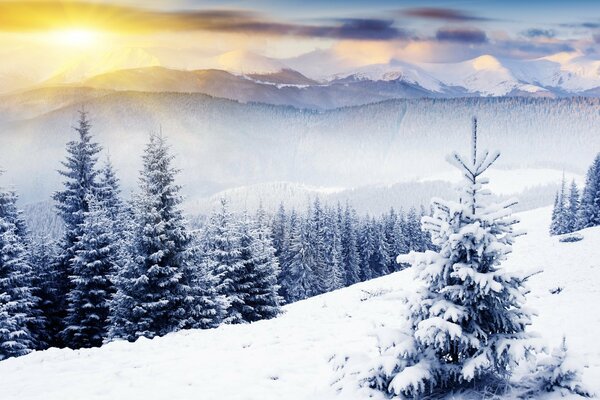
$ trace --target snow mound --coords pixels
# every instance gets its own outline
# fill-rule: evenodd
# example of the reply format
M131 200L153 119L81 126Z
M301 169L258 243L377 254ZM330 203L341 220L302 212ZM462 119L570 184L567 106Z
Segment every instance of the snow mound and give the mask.
M374 353L376 344L373 332L383 326L392 325L403 317L402 301L414 291L415 285L411 269L286 306L284 316L247 325L224 326L217 329L184 331L151 340L141 339L135 343L113 342L101 348L77 351L52 349L23 357L0 362L0 375L3 383L2 399L11 400L43 399L52 400L87 399L201 399L205 400L254 399L259 400L278 399L342 399L361 400L365 398L359 391L345 390L339 395L331 386L333 374L331 361L337 355ZM547 236L551 210L544 208L519 214L528 235L518 239L505 267L532 270L543 268L544 272L532 277L527 305L539 311L532 330L540 333L549 347L558 347L565 333L570 355L583 372L583 380L595 393L600 393L600 342L596 338L600 325L600 315L593 311L600 298L600 227L582 231L585 240L572 243L560 243L559 238Z

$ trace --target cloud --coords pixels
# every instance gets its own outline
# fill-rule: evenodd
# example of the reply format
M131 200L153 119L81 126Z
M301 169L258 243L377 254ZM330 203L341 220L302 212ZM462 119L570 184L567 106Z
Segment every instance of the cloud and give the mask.
M440 28L436 33L436 39L439 41L449 41L466 43L475 44L479 44L488 42L487 36L485 32L476 28Z
M595 43L600 44L600 34L594 34L593 37Z
M227 27L223 27L223 31L259 33L278 35L288 35L306 37L322 38L343 39L370 40L384 40L409 37L405 30L395 27L392 20L372 19L338 19L336 24L318 25L309 25L278 23L266 22L260 21L237 24Z
M428 19L440 20L456 22L463 21L488 21L492 19L475 16L463 11L454 9L442 8L424 7L422 8L413 8L400 11L400 14L404 16Z
M237 33L250 33L274 35L287 35L307 37L368 40L383 40L406 37L406 32L394 26L393 20L381 19L341 19L330 21L326 24L314 25L275 22L259 14L242 10L189 10L171 11L153 10L121 5L72 1L66 2L53 0L47 1L29 1L0 1L0 31L10 32L43 31L53 29L63 29L72 27L97 29L131 33L142 33L164 31L207 31Z
M580 23L571 23L561 24L560 26L571 28L581 28L592 29L596 29L600 28L600 22L584 22Z
M554 30L550 29L543 29L533 28L522 32L522 35L531 38L553 38L556 36L556 32Z

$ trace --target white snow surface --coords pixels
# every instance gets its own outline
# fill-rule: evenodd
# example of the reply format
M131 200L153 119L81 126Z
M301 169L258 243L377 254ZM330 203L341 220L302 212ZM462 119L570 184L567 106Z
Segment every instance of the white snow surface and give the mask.
M356 353L375 354L375 339L372 335L378 326L396 324L403 314L402 298L415 289L412 270L407 270L287 306L284 316L247 325L223 326L217 329L184 331L151 340L141 339L134 344L118 341L97 349L77 350L52 349L0 362L1 396L3 400L43 399L47 400L152 399L253 400L336 399L363 400L364 394L350 388L339 394L330 386L334 375L329 361L332 356ZM531 278L528 305L538 311L532 330L540 333L550 348L559 345L562 335L566 335L569 353L580 366L588 388L600 394L600 342L596 339L600 326L600 314L597 309L600 297L600 227L582 231L583 240L575 243L562 243L547 234L551 210L544 208L520 214L522 227L528 230L528 235L517 239L514 252L504 265L510 269L534 270L543 268L543 272ZM558 295L549 293L555 286L564 288ZM561 398L557 393L548 398Z

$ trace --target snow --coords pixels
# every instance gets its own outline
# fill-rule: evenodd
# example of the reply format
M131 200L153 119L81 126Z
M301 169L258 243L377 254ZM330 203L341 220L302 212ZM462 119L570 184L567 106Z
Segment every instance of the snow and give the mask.
M101 348L77 351L52 349L23 357L0 362L0 375L3 383L2 399L11 400L45 399L49 400L152 399L278 399L342 399L355 400L364 399L364 393L345 389L339 396L330 385L333 379L333 366L329 361L334 355L359 354L373 354L377 342L373 334L378 327L395 324L403 315L402 298L411 295L415 287L413 272L411 269L286 306L284 316L247 325L223 326L217 329L184 331L151 340L141 339L134 344L120 341L111 343ZM505 264L507 268L532 271L543 268L542 273L533 276L529 282L531 290L527 305L538 311L532 330L540 333L545 343L551 348L558 347L565 333L570 357L582 369L584 381L591 390L600 393L600 342L596 339L600 326L600 314L593 311L600 299L600 228L592 228L582 231L583 240L575 243L560 243L558 238L547 235L551 211L549 207L518 214L528 235L518 238L514 246L514 251ZM549 292L558 286L564 288L558 295Z

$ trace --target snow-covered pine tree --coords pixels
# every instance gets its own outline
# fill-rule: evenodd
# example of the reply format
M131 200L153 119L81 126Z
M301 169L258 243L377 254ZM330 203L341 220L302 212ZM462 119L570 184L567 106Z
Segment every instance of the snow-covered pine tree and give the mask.
M208 242L206 238L206 231L201 232L195 232L192 234L193 240L190 249L191 257L195 266L192 282L192 288L194 300L194 322L191 328L204 329L215 328L220 324L224 316L226 305L224 298L217 293L217 281L215 277L212 273L206 255L207 254L206 247Z
M276 253L275 254L277 258L281 258L285 251L288 244L288 231L289 231L287 214L283 203L280 203L277 212L273 218L272 229L273 245L275 249Z
M580 221L581 228L585 228L600 225L600 154L598 154L593 163L587 172L586 181L581 200Z
M244 322L243 314L245 295L245 266L241 258L240 239L240 228L229 209L227 199L221 199L220 206L211 216L207 226L205 243L206 255L206 262L209 270L215 276L217 293L225 300L225 306L223 322L233 324Z
M375 241L373 228L368 215L362 222L360 230L359 241L359 248L361 281L366 281L373 278L373 272L371 268L371 258L375 251Z
M314 249L314 255L312 268L316 278L314 291L319 295L328 291L331 284L330 280L332 271L331 266L327 262L328 255L327 237L330 237L329 227L326 223L325 218L325 211L318 196L317 196L307 214L308 218L306 222L306 232L308 236L309 245Z
M88 199L90 195L95 195L97 191L97 172L95 168L97 160L97 155L101 150L100 145L92 141L92 136L90 132L91 126L86 112L80 111L78 126L74 128L78 136L76 140L68 142L66 146L67 154L66 161L62 161L63 169L58 172L66 179L63 181L64 189L53 194L57 210L64 223L64 235L60 243L61 250L56 262L57 301L61 303L56 310L63 310L62 318L51 319L48 323L54 323L60 321L66 316L67 302L67 296L71 288L71 282L69 278L72 273L72 263L76 253L77 239L83 235L81 230L85 213L89 210ZM62 325L57 327L53 326L48 327L50 332L60 332L65 327ZM61 338L55 338L53 342L59 342Z
M396 233L396 243L394 247L390 249L391 253L395 255L402 254L408 254L410 251L410 242L407 233L407 225L405 213L401 209L397 217L397 221L395 229ZM402 269L408 267L408 264L402 263L396 263L399 265L395 268Z
M358 225L356 214L347 201L342 218L341 231L342 261L345 268L345 278L346 276L345 287L356 283L360 281L360 261L357 244L357 234L356 230Z
M280 305L282 300L278 294L277 278L279 274L279 265L272 242L272 233L268 225L266 213L261 205L257 212L255 221L246 216L240 223L240 256L245 266L245 272L244 277L245 283L244 306L242 310L242 318L247 322L252 322L263 319L270 319L279 314L281 310Z
M409 250L414 251L423 251L421 243L422 233L420 221L419 216L415 208L411 207L406 215L406 219L405 232L409 245Z
M143 167L140 173L139 190L133 201L133 239L130 245L131 255L114 280L117 292L111 305L109 338L122 338L132 341L141 336L150 338L193 326L195 314L193 292L191 285L194 279L190 248L191 236L187 230L185 220L180 209L181 202L180 187L174 182L178 171L173 165L174 156L169 154L169 148L164 137L160 135L152 134L143 154Z
M569 233L574 232L578 230L580 225L579 222L580 196L578 188L576 183L573 179L570 186L569 193L568 205L565 210L565 219L566 231Z
M32 278L33 295L38 298L37 308L43 320L43 325L38 327L40 329L32 329L32 333L35 338L37 348L42 349L59 346L63 341L58 340L60 331L52 329L62 326L63 310L59 308L62 302L58 295L58 273L56 269L56 261L58 250L56 243L47 237L37 237L30 241L29 248L29 261L33 271Z
M370 223L372 227L373 249L369 261L371 272L373 277L377 277L386 275L390 272L388 268L390 256L389 249L386 240L383 224L373 218Z
M393 206L388 213L382 216L383 231L387 248L390 254L399 254L397 247L399 241L398 238L399 232L395 229L398 225L398 216ZM398 270L399 266L395 261L394 257L389 257L388 271L394 271Z
M335 211L327 206L323 211L322 215L321 228L317 233L315 239L317 239L320 247L320 251L322 262L322 267L320 270L319 282L320 286L319 291L323 293L343 287L345 282L345 272L342 263L341 239Z
M317 294L315 290L316 286L316 275L314 271L316 252L313 245L310 240L310 236L308 232L307 223L293 210L290 216L289 248L284 258L283 268L281 272L281 292L286 302L289 303L307 298Z
M113 220L109 214L104 202L91 196L87 201L89 209L85 214L81 228L82 234L78 239L78 244L75 258L73 259L71 280L72 288L68 295L68 308L65 323L66 327L62 333L68 346L72 348L79 348L100 347L107 336L108 328L109 304L115 291L112 279L114 272L118 249L117 245L119 233L114 232Z
M567 218L568 208L566 188L566 182L563 174L560 191L555 195L555 202L552 214L552 218L550 228L550 235L559 235L563 234L568 233L568 223Z
M14 192L0 191L0 360L23 355L28 353L36 347L30 328L43 326L43 322L35 308L38 300L32 293L32 272L27 251L26 227L17 210L16 203L17 198Z
M448 159L465 175L465 184L459 202L433 199L434 216L423 218L423 227L431 232L434 244L439 246L439 252L411 253L406 256L399 256L399 261L411 262L424 285L420 291L420 299L411 304L410 331L404 336L388 340L380 337L381 360L367 380L369 385L392 395L414 397L451 391L476 380L485 385L493 386L511 373L518 360L527 355L530 349L529 336L524 329L530 324L531 316L523 306L525 299L524 278L501 268L500 264L509 252L517 234L512 227L519 221L511 215L510 207L516 202L512 200L497 204L487 204L484 196L490 192L483 188L488 180L480 177L498 157L498 153L491 154L486 151L479 155L477 149L477 122L474 118L472 149L471 156L467 159L455 153Z

